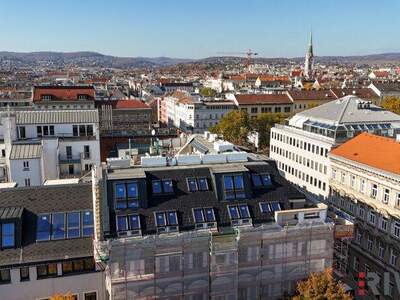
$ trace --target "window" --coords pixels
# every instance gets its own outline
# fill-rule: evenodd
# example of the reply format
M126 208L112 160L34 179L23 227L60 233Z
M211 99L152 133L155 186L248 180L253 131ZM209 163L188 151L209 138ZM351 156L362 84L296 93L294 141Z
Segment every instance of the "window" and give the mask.
M227 206L229 215L233 226L238 225L243 225L250 224L250 215L249 211L248 206L247 204L241 204L237 205L229 205Z
M360 218L364 218L364 215L365 211L363 207L359 207L359 216Z
M397 193L396 206L399 207L400 207L400 193Z
M67 238L75 238L80 236L80 212L71 212L67 213Z
M20 270L20 281L28 281L30 278L29 267L21 267Z
M378 190L377 184L372 184L371 187L371 198L376 199L377 195L377 188Z
M362 235L361 231L359 230L357 230L356 239L356 241L359 245L361 243Z
M0 284L10 283L11 282L10 269L0 269Z
M78 125L73 125L73 136L79 136L78 127Z
M396 266L397 262L398 254L397 256L397 252L396 254L393 249L391 249L390 254L390 259L389 261L391 265Z
M124 209L128 208L132 209L136 209L139 207L138 194L138 184L135 180L135 182L121 183L116 184L115 187L116 209Z
M94 259L92 258L88 258L84 259L77 259L69 261L63 262L62 265L62 274L80 273L84 272L93 271L95 270L95 266Z
M37 231L36 240L39 241L45 241L50 239L50 230L51 226L50 219L50 214L42 214L44 215L39 215L37 219Z
M393 228L393 232L394 236L397 236L395 237L400 238L400 223L398 222L394 222Z
M369 223L370 223L375 225L376 217L375 212L371 211L370 210L369 217L369 221L368 219Z
M93 212L91 211L86 211L82 212L82 236L92 236L94 231L93 218Z
M25 171L29 171L29 161L23 161L23 170Z
M173 185L172 180L168 179L164 179L166 180L153 180L152 183L152 190L153 194L174 193L173 192Z
M18 131L18 138L21 139L25 139L26 137L26 131L24 126L19 126L17 127Z
M355 183L356 177L353 175L351 175L350 180L350 185L353 189L355 185Z
M95 292L91 292L87 293L84 293L84 300L97 300L97 293Z
M383 203L387 204L389 202L390 198L390 190L386 188L384 189L383 202Z
M360 179L360 192L364 193L365 191L365 179Z
M253 172L252 177L253 185L256 187L267 187L272 185L271 178L269 174L254 174Z
M37 268L37 277L38 279L52 277L57 276L58 272L57 271L57 264L55 263L49 263L51 264L38 265Z
M367 243L367 249L370 251L372 251L373 243L372 237L369 235L368 234Z
M187 178L188 191L192 192L200 190L200 191L204 191L208 190L208 186L207 179L205 178Z
M53 213L52 216L52 236L51 238L55 240L56 239L63 239L65 236L65 214L63 213Z
M1 224L1 247L4 248L11 248L15 246L15 224L13 223L5 223Z
M384 247L383 243L380 242L379 244L378 251L378 255L380 258L384 258L385 251L385 247Z
M26 187L27 185L27 187L31 185L30 180L30 178L25 178L24 183Z
M168 211L166 212L156 212L155 215L155 219L158 232L173 231L177 231L178 229L178 224L177 215L176 211Z
M259 203L260 209L260 211L263 213L271 212L272 211L269 203L265 202L261 202Z
M344 172L341 172L341 183L345 183L346 175Z
M208 226L206 227L214 227L215 225L215 221L216 221L214 212L213 208L194 208L193 211L193 215L196 225L202 225L206 223L207 223ZM199 228L205 228L202 226L196 226Z
M380 228L381 229L385 231L387 230L387 228L388 220L386 218L382 217L381 219Z
M242 199L245 198L244 186L243 179L242 175L235 175L233 176L223 176L224 185L225 197L226 200L238 199Z
M124 231L140 230L140 220L139 215L135 214L131 214L133 215L118 215L117 218L117 229L119 232Z

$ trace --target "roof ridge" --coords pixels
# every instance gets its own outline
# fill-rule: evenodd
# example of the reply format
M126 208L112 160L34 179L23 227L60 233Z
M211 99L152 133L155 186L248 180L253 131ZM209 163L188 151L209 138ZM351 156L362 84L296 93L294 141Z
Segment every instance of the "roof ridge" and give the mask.
M345 111L346 111L349 104L350 100L352 96L346 96L343 98L347 97L347 99L345 100L347 100L343 108L341 113L340 114L338 121L340 123L342 123L343 115L344 117ZM339 98L338 100L340 100Z

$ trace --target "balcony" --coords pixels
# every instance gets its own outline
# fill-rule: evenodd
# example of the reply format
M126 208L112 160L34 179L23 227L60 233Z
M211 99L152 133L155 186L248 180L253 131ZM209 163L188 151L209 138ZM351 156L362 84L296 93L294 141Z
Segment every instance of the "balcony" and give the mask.
M59 163L62 164L80 164L82 159L82 153L79 155L59 155Z

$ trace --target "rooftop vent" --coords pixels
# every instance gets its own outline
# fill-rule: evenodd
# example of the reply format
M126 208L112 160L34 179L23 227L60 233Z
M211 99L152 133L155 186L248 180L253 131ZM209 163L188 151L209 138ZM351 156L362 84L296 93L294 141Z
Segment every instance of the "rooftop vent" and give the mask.
M358 109L370 109L371 102L367 101L360 101L359 103L358 101L357 108Z

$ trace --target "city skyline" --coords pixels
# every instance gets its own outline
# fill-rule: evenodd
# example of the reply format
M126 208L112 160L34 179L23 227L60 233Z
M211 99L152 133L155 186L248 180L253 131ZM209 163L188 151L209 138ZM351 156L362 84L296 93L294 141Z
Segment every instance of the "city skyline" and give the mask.
M132 57L141 56L148 57L201 58L220 55L221 52L243 52L250 48L259 53L261 57L302 57L307 49L309 31L313 31L315 56L339 56L375 54L400 51L400 42L389 37L396 35L396 29L400 23L395 17L396 8L400 8L400 3L388 0L378 3L374 1L364 1L361 8L358 2L333 1L298 3L291 1L270 2L252 1L247 3L220 1L216 3L207 0L198 5L173 1L166 3L158 1L133 3L119 0L118 5L110 5L105 1L86 1L82 3L75 1L62 2L38 1L34 3L23 3L19 1L3 4L5 14L0 21L0 25L3 29L0 36L5 43L1 46L0 51L30 52L35 51L53 51L60 52L93 51L108 55Z

